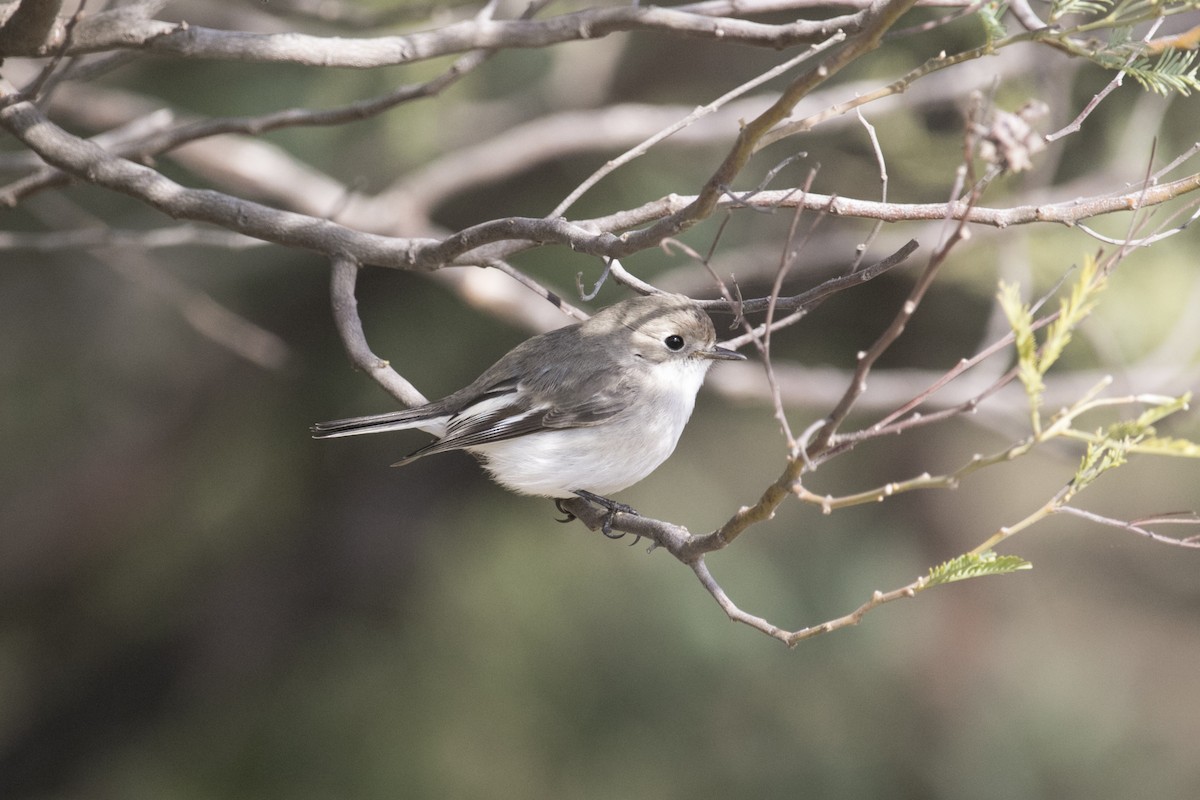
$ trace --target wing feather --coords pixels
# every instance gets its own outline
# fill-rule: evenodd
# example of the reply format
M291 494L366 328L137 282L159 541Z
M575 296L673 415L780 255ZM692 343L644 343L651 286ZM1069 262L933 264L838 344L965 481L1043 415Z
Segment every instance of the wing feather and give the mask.
M413 452L393 466L400 466L424 456L446 451L470 448L513 439L547 430L559 430L598 425L622 411L622 407L612 394L593 394L567 407L553 407L513 381L503 387L495 386L449 419L445 436Z

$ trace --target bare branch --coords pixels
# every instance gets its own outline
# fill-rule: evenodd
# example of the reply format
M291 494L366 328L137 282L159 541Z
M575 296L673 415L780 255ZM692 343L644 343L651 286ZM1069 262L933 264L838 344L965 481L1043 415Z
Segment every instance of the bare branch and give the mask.
M1077 132L1082 128L1082 124L1107 96L1122 84L1124 76L1124 72L1118 72L1102 90L1093 96L1071 123L1059 130L1045 136L1045 141L1052 142L1063 137Z
M953 246L966 237L964 223L960 221L944 244L932 255L925 269L910 291L900 309L887 327L867 350L860 353L856 363L855 372L843 397L826 418L826 423L817 433L807 449L810 459L821 453L827 446L833 443L837 430L849 414L859 396L865 391L867 376L874 365L882 355L899 337L905 329Z
M429 401L414 386L396 372L387 361L376 356L368 345L358 312L355 290L359 264L347 256L336 256L332 259L331 280L331 298L334 321L348 356L354 365L365 372L394 397L407 406L421 405Z
M709 571L702 557L698 557L690 565L700 582L732 621L743 623L785 643L790 645L790 633L781 629L764 619L744 612L731 600Z
M859 107L856 111L856 116L866 131L879 167L880 185L880 203L886 203L888 198L888 178L886 162L875 127L867 120ZM857 256L850 271L855 271L868 250L882 229L883 223L880 219L872 228L870 232L861 245L857 249Z
M422 244L444 246L437 241L401 240L361 233L339 225L303 215L280 211L214 191L185 188L152 169L111 155L95 144L70 135L52 123L29 102L17 102L0 110L0 125L55 167L95 184L132 196L172 217L215 223L225 228L268 241L324 252L354 251L360 261L419 269L416 253ZM11 93L0 82L0 97Z
M506 274L571 317L579 321L586 320L589 315L566 301L557 293L552 291L506 262L497 261L488 265Z
M860 28L866 11L815 21L802 20L776 25L729 17L740 5L733 2L710 2L671 8L626 6L587 9L539 21L474 19L404 35L358 39L334 38L297 34L261 34L222 30L146 19L128 20L120 28L103 22L113 11L84 22L68 51L71 55L132 47L150 53L180 57L365 69L411 63L478 49L543 47L570 41L586 40L634 30L667 32L707 39L778 48L821 41L840 30L852 33Z
M770 321L770 330L777 330L795 323L808 312L838 292L860 285L880 276L903 263L918 247L916 240L910 240L896 252L881 261L852 273L827 280L821 284L798 295L774 298L774 308L794 312L786 317ZM737 314L741 315L766 311L771 302L770 298L745 299L741 298L734 300L698 300L699 305L711 311ZM739 348L760 336L768 329L768 323L763 324L725 342L725 346Z
M791 82L773 105L741 128L736 141L723 162L708 180L699 195L683 208L642 230L624 236L626 247L622 252L611 253L619 257L657 243L670 236L674 236L712 213L725 193L750 159L763 137L789 114L800 100L843 68L877 47L886 31L915 4L915 0L879 0L869 8L861 32L819 64Z
M888 222L957 220L999 228L1043 222L1072 226L1085 219L1162 204L1200 189L1200 172L1178 180L1133 191L1115 192L1055 203L996 208L970 205L962 201L917 204L887 203L814 193L802 194L793 189L771 190L760 192L745 200L726 198L717 201L716 208L739 207L762 209L792 208L799 204L810 210L827 210L831 215L877 220ZM586 221L588 225L607 230L630 228L673 214L697 201L697 196L670 196L615 214Z
M712 547L718 540L708 537L693 536L682 527L640 516L618 514L612 522L612 530L630 533L650 540L690 567L700 582L731 620L747 625L772 637L791 647L807 639L858 624L867 613L885 604L902 599L910 599L927 586L926 578L920 578L901 588L887 592L875 591L868 600L850 613L813 626L787 631L761 617L745 612L736 605L712 575L704 560L703 555L722 546ZM576 516L591 530L599 530L605 522L608 513L577 498L563 501L563 508Z
M692 124L704 116L711 114L747 92L778 76L783 74L826 49L842 42L845 38L844 32L840 32L815 45L803 53L771 69L728 92L707 105L695 109L692 113L657 132L620 156L609 161L578 186L551 211L549 216L555 217L563 215L585 192L613 171L648 151L652 146Z
M453 2L407 3L393 7L379 8L367 8L351 0L272 0L269 8L275 15L315 20L358 29L377 29L405 22L424 20L432 16L474 7L477 0L457 0Z
M780 425L789 454L793 457L798 454L797 443L790 426L775 373L771 349L772 334L776 320L775 315L784 280L796 261L805 243L809 240L823 216L818 216L810 226L801 243L795 244L802 210L798 207L792 218L785 241L785 245L767 301L765 317L760 336L744 318L745 308L743 303L739 313L749 334L755 337L754 341L761 355L764 369L771 393L775 416ZM805 188L806 192L817 172L811 170ZM797 320L806 310L792 315Z
M15 56L25 56L37 54L41 50L53 27L58 13L61 9L61 0L18 0L7 17L0 21L0 59Z
M1031 31L1040 30L1047 27L1045 22L1039 18L1030 5L1029 0L1012 0L1009 5L1009 10L1017 20L1026 30Z
M1062 505L1055 510L1082 518L1092 522L1125 530L1159 543L1185 548L1200 549L1200 539L1195 536L1181 539L1160 534L1144 527L1149 524L1184 524L1194 526L1200 525L1200 519L1195 512L1185 512L1174 515L1160 515L1143 520L1126 521L1109 517L1068 505Z
M190 224L151 230L122 230L105 227L90 227L41 233L23 233L0 231L0 249L17 251L24 250L46 253L77 249L116 248L150 250L166 248L196 246L216 247L233 250L261 247L267 244L260 240L223 230L214 230Z

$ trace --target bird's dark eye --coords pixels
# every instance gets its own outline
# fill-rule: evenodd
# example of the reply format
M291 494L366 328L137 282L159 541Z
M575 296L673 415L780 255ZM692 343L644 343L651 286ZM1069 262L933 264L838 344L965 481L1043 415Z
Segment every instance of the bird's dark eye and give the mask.
M665 344L671 351L678 351L682 349L685 343L683 337L676 335L670 335L663 340Z

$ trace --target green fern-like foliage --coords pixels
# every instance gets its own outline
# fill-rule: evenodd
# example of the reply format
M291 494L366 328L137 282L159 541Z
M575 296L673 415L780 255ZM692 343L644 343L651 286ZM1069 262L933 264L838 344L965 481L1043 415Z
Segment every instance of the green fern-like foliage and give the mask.
M1096 305L1098 294L1106 287L1106 278L1100 273L1098 264L1095 258L1088 255L1080 268L1078 279L1072 286L1068 296L1060 300L1059 316L1048 328L1042 354L1038 357L1036 369L1043 376L1060 357L1071 339L1073 331L1089 315Z
M1120 421L1109 425L1107 429L1096 432L1092 438L1080 469L1081 474L1088 468L1090 460L1100 464L1116 459L1123 460L1126 453L1145 453L1166 456L1200 458L1200 445L1185 439L1158 436L1154 424L1171 415L1188 409L1192 396L1190 392L1178 397L1162 397L1143 411L1136 419ZM1114 450L1117 454L1105 454L1101 451L1106 448Z
M1155 61L1142 57L1122 69L1123 72L1131 76L1147 90L1166 96L1176 92L1187 97L1193 92L1200 91L1200 77L1196 76L1199 68L1196 64L1197 51L1186 52L1175 49L1168 49Z
M1049 18L1052 23L1060 20L1064 17L1073 15L1088 16L1093 16L1106 13L1113 7L1113 0L1054 0L1051 5Z
M1107 44L1096 52L1093 58L1095 62L1108 69L1120 70L1137 57L1144 55L1146 48L1144 43L1133 38L1133 28L1129 26L1117 26L1109 30Z
M1192 395L1188 393L1176 398L1165 397L1149 407L1135 419L1118 421L1099 431L1092 436L1071 484L1074 492L1084 488L1105 472L1125 463L1129 453L1138 452L1183 457L1200 457L1200 446L1183 439L1156 436L1154 424L1172 414L1187 409Z
M1071 484L1073 491L1078 491L1088 486L1102 474L1125 463L1130 449L1139 442L1142 437L1137 435L1113 436L1118 432L1111 430L1106 434L1098 433L1095 441L1089 443Z
M1030 306L1022 301L1019 286L1001 282L997 299L1006 315L1014 334L1018 360L1018 374L1028 396L1035 426L1038 427L1038 411L1045 388L1038 366L1038 346L1033 330L1033 318Z
M930 569L925 582L926 587L991 575L1000 575L1033 568L1031 563L1017 556L1011 555L1000 556L990 550L981 554L964 554Z
M1067 297L1061 299L1057 318L1048 327L1040 350L1033 331L1033 319L1031 307L1020 299L1019 287L1001 282L998 299L1014 333L1018 360L1018 375L1029 399L1031 419L1035 433L1041 430L1040 409L1045 388L1043 378L1047 372L1061 356L1072 336L1073 331L1094 309L1099 294L1105 287L1107 281L1094 257L1087 256L1079 270L1078 278L1073 284Z
M1193 14L1200 6L1198 0L1073 0L1052 0L1047 30L1059 33L1037 32L1074 55L1087 58L1103 68L1131 75L1145 90L1164 95L1179 94L1186 96L1200 91L1196 51L1167 47L1156 58L1151 44L1134 37L1135 30L1143 30L1147 22L1181 14ZM1102 44L1097 37L1107 31L1108 41ZM1072 24L1062 21L1067 17L1073 17Z

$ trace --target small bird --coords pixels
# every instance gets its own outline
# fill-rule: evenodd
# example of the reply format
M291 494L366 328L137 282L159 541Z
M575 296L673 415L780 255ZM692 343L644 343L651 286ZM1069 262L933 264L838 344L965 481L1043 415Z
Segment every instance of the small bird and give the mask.
M717 346L714 325L698 304L687 298L670 294L634 297L605 308L586 321L535 336L512 349L471 384L439 400L401 411L320 423L312 427L314 439L418 428L440 437L392 465L401 466L430 454L462 449L476 456L496 482L518 493L562 500L577 495L608 510L603 529L610 536L614 514L637 512L606 497L644 479L672 453L693 409L696 395L713 361L745 359L737 352Z

